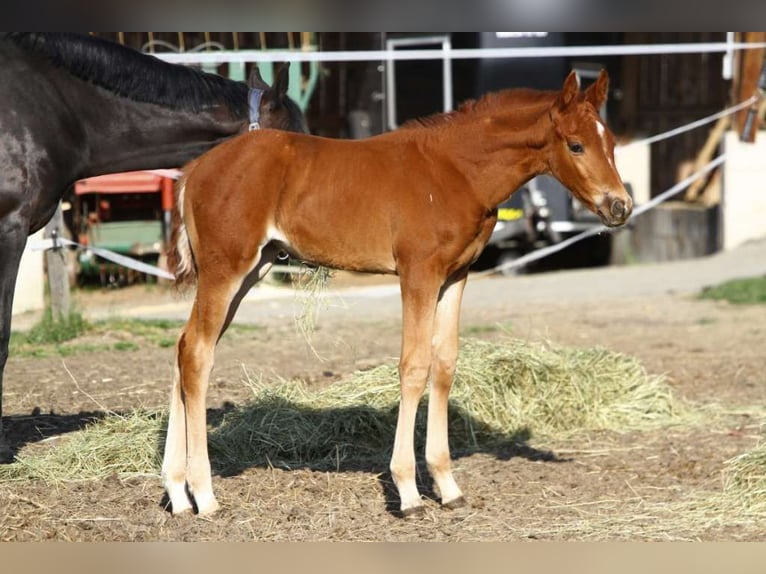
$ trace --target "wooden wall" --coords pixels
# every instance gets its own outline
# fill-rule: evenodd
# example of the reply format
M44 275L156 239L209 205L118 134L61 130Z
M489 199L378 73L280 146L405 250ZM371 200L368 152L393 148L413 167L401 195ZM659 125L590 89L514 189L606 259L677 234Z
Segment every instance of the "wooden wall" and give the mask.
M730 83L722 79L723 53L709 54L678 54L627 56L622 60L620 85L622 98L618 113L618 130L628 136L639 137L653 135L685 124L721 110L729 104ZM651 152L651 195L655 196L679 181L678 172L684 162L692 161L705 143L710 127L704 127L653 145ZM682 42L719 42L725 40L725 33L625 33L623 39L626 44L675 43Z

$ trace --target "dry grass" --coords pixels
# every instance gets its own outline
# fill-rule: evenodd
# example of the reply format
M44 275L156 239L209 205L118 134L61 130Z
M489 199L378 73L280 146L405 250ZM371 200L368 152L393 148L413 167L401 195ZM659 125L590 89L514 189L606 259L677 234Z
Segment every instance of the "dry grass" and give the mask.
M450 535L455 539L475 540L536 538L594 540L696 540L719 536L727 538L752 537L766 516L766 442L725 464L723 489L715 490L715 483L687 491L674 481L636 482L627 497L615 495L615 482L628 466L622 459L642 459L659 469L657 445L623 440L624 435L641 437L644 430L662 428L683 437L690 432L689 426L727 416L723 409L697 409L674 399L663 377L649 376L635 359L600 348L575 349L507 339L495 344L471 339L464 341L450 406L451 444L456 457L473 453L502 454L507 446L519 453L533 434L536 444L555 443L557 457L577 453L577 463L593 469L605 468L599 492L568 490L560 473L557 480L527 483L523 490L485 489L481 508L495 506L508 512L508 496L516 496L525 509L543 505L545 512L516 514L501 533L482 511L470 510L455 516L461 526ZM257 537L280 539L309 536L320 528L328 537L326 502L332 498L339 516L372 511L364 505L382 503L378 475L385 471L390 454L399 397L396 367L382 366L352 376L316 392L299 381L263 381L246 375L244 383L252 389L252 400L224 413L216 413L208 442L215 471L226 476L257 466L275 479L271 492L268 484L258 485L258 496L243 505L236 481L227 481L229 489L218 488L223 505L239 520L287 513ZM13 491L15 513L25 504L35 505L35 495L26 500L14 483L38 485L159 474L166 413L138 411L123 415L110 413L83 430L31 448L13 464L0 467L0 486ZM435 528L429 535L438 538L446 524L436 504L428 504L425 522ZM389 539L410 539L412 532L404 521L387 523ZM308 511L300 490L285 487L295 482L317 494L315 507ZM380 533L364 529L342 536L375 540ZM425 422L419 415L416 436L422 453ZM79 512L87 518L93 513L86 504ZM35 508L34 512L54 512L54 508ZM565 472L558 464L547 473ZM469 467L488 460L481 455ZM281 469L309 469L285 474ZM591 449L590 437L600 437ZM318 472L314 470L363 472Z
M724 490L723 495L731 504L739 507L745 511L759 514L766 515L766 440L762 439L760 443L752 450L737 457L727 462L724 471Z
M164 413L145 411L134 411L126 415L109 413L102 419L96 420L81 431L72 433L65 437L56 437L51 447L40 452L18 457L14 463L0 466L0 480L20 480L37 479L52 483L82 480L102 479L113 475L126 476L157 473L161 462L159 442L167 421Z
M698 520L714 523L720 522L725 515L741 522L757 522L761 525L766 518L766 436L762 430L762 437L758 445L749 451L726 461L722 472L723 490L703 500L692 502L692 512L698 515Z
M529 343L511 339L496 343L469 339L464 342L450 404L450 441L454 452L472 452L525 442L532 434L553 437L591 430L625 430L694 422L696 413L675 400L662 377L648 375L636 359L600 348L576 349ZM357 373L316 393L297 380L268 383L246 377L254 396L247 404L225 414L209 436L213 467L224 474L257 465L327 469L362 465L367 468L386 467L393 438L399 397L397 372L391 365ZM56 482L158 472L165 421L164 413L135 412L125 416L109 415L83 430L62 439L56 447L41 454L21 457L13 464L0 468L0 480L35 479ZM416 435L421 447L425 432L424 416L418 416Z

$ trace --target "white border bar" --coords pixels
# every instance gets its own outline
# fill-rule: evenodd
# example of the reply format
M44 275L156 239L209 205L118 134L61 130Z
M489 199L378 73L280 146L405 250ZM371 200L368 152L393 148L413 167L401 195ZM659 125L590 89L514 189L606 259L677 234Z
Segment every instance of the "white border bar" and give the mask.
M413 49L409 50L371 50L349 51L265 51L257 50L169 53L151 54L169 63L188 64L243 62L339 62L395 60L427 60L444 58L445 51L438 49ZM711 43L685 43L600 46L532 47L456 49L449 50L449 58L454 59L511 58L535 58L569 56L657 55L687 53L724 53L735 50L766 48L766 43L744 43L715 42Z

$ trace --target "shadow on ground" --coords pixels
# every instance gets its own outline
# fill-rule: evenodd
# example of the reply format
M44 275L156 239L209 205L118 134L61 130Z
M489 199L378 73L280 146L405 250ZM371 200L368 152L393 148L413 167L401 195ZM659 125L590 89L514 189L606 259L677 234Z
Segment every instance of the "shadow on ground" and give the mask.
M399 409L396 404L381 408L360 405L322 408L309 407L280 397L268 397L244 406L225 405L220 409L208 409L208 442L213 473L226 477L238 475L251 468L305 469L326 472L358 472L376 474L391 514L398 514L399 499L388 468ZM497 429L452 403L449 410L452 459L485 452L503 460L519 457L536 461L563 462L554 452L530 447L530 428ZM23 448L51 437L79 431L109 416L102 412L82 412L77 414L53 414L9 417L5 420L10 451L15 455ZM166 429L166 417L148 413L146 429L161 459ZM425 401L419 410L415 433L416 452L420 461L425 448L426 408ZM439 500L423 462L418 467L418 487L427 498ZM115 441L113 458L119 459L119 449L130 447L126 442ZM142 472L146 469L133 469L127 465L117 472ZM120 440L131 441L137 437L127 434ZM85 453L77 453L86 459Z
M228 407L209 413L209 420L215 421L209 436L210 457L214 472L223 476L237 475L250 468L281 468L289 470L304 469L327 472L362 472L376 475L387 502L387 510L398 515L399 499L389 468L399 405L381 408L360 405L335 408L312 408L276 397L239 408ZM512 429L497 429L452 403L449 409L450 444L453 459L478 453L488 453L502 460L518 457L535 461L566 462L552 451L536 449L528 444L532 434L528 426ZM422 461L426 436L426 402L420 406L416 423L415 446L418 460ZM418 464L418 486L421 493L435 501L439 500L425 464Z
M0 463L12 462L14 458L25 446L44 441L50 438L81 430L93 423L104 418L107 414L102 411L85 411L75 414L56 414L52 412L48 414L42 414L39 409L35 409L30 415L23 415L3 417L3 425L5 444L4 456L0 459ZM0 437L0 444L4 441Z

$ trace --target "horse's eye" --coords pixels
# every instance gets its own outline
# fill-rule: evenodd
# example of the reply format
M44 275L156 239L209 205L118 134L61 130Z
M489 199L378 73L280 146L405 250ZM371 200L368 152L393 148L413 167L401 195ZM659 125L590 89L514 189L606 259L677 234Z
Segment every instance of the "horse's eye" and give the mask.
M571 153L576 154L582 154L584 151L582 144L578 143L569 143L568 146Z

